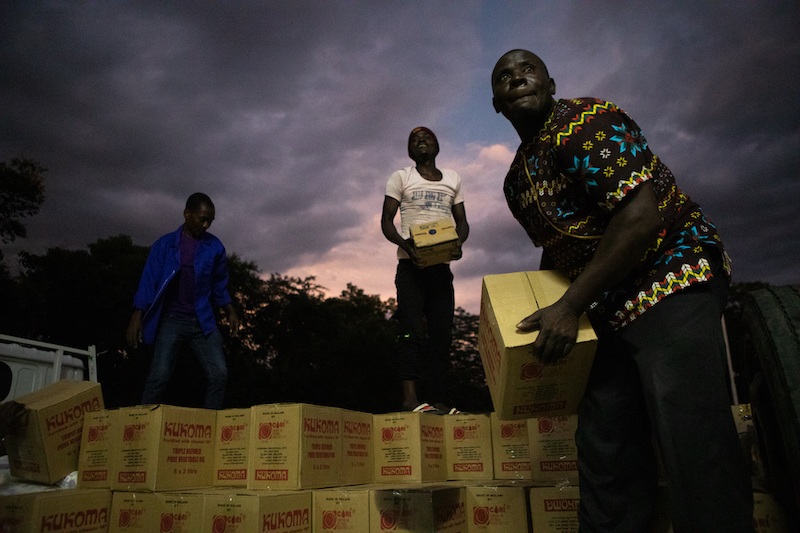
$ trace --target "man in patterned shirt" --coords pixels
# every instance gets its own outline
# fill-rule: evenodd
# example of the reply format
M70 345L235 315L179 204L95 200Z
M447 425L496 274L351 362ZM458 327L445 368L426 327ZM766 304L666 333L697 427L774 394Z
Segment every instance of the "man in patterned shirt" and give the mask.
M499 59L492 73L493 106L513 124L522 141L503 186L509 208L536 245L543 248L541 269L557 269L573 281L561 300L522 319L517 328L525 332L540 330L533 350L545 364L566 356L575 343L579 316L586 311L600 336L591 375L580 409L577 437L581 499L579 517L582 532L649 531L657 499L657 470L651 435L655 436L669 481L671 515L674 531L733 532L752 531L752 488L739 446L725 383L725 349L720 319L729 283L729 261L714 227L697 205L679 190L670 171L651 151L638 125L615 104L591 98L554 100L555 84L541 59L527 50L512 50Z

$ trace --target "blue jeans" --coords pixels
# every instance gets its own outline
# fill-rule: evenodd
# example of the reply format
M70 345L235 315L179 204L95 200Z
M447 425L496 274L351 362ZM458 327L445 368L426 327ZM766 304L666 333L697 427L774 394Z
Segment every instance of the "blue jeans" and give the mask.
M218 328L208 335L204 336L199 322L196 317L189 317L168 315L162 318L156 337L153 360L142 398L142 404L151 404L160 403L164 392L172 376L178 356L182 347L189 346L202 367L207 383L204 405L206 409L221 409L223 405L227 380L227 368L223 348L223 340Z
M426 401L447 403L449 394L449 371L454 309L453 277L448 264L440 264L421 269L414 266L411 260L400 260L397 268L396 281L398 308L396 316L399 323L398 352L399 380L423 381L427 386Z

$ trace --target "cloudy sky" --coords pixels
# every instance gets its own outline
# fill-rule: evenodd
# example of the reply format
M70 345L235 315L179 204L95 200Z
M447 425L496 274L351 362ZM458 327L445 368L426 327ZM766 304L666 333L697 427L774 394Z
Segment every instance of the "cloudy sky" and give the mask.
M350 281L370 294L394 297L395 248L380 233L379 218L387 178L395 170L410 164L405 145L410 129L423 124L436 132L442 148L436 164L461 173L466 193L466 213L472 230L461 261L454 263L457 304L477 314L482 275L538 268L540 254L510 215L502 194L502 182L519 140L510 124L492 110L489 78L496 59L512 48L527 48L542 56L557 84L557 97L593 96L612 101L627 111L643 129L651 147L674 172L680 185L716 223L734 261L735 281L764 281L776 284L800 284L800 222L800 5L796 0L671 2L577 1L219 1L71 1L5 1L0 4L0 161L24 155L46 166L47 197L38 215L27 220L28 236L3 249L12 267L19 249L39 254L54 246L80 250L100 238L127 233L141 246L180 226L185 198L194 191L207 192L218 207L212 230L231 252L256 263L261 272L314 277L335 297Z

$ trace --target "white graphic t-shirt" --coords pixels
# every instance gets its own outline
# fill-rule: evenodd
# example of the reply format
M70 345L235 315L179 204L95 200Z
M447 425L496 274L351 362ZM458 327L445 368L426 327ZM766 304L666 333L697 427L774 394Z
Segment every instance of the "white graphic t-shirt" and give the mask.
M400 202L401 228L401 237L405 239L409 238L411 226L443 219L452 219L452 206L465 202L461 184L461 178L456 172L450 169L440 169L442 176L441 181L428 181L421 176L414 165L392 173L386 185L386 195ZM397 259L408 259L408 255L398 246Z

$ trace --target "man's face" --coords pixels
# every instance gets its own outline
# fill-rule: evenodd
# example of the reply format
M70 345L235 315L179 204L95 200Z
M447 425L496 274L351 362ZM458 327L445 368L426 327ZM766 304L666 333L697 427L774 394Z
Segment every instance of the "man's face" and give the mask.
M215 208L202 204L199 208L193 211L185 208L184 215L185 220L184 229L195 239L201 239L214 220L215 216Z
M530 117L541 117L550 110L555 92L555 82L549 76L542 60L530 52L522 50L515 50L506 54L499 60L494 69L492 75L493 104L496 112L501 113L512 122Z
M438 143L434 136L424 130L419 130L409 137L409 154L412 160L417 161L420 156L426 155L430 157L435 157L439 151Z

